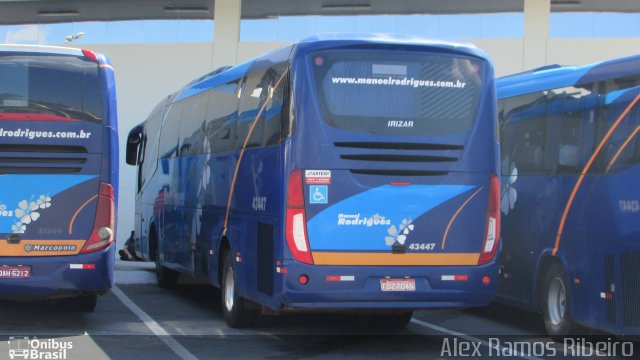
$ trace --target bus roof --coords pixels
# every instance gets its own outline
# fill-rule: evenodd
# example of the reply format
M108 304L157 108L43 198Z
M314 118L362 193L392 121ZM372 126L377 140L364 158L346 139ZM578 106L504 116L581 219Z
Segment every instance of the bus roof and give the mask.
M0 51L5 52L25 52L38 53L55 54L70 55L79 56L83 56L82 50L77 48L63 47L49 46L37 45L15 44L0 44Z
M212 76L203 76L201 81L192 81L179 91L174 101L179 101L235 79L243 77L256 60L269 60L272 54L279 52L284 49L298 45L302 45L311 49L318 48L361 45L380 44L430 47L443 52L452 52L481 58L491 62L487 54L482 50L469 43L462 43L439 40L426 39L418 36L397 34L341 33L325 33L313 35L286 46L278 48L238 65L231 67Z
M547 90L589 83L594 81L620 77L631 74L636 74L640 72L640 55L626 57L613 59L580 66L555 66L551 67L547 66L529 71L499 78L496 82L497 88L497 94L499 99Z

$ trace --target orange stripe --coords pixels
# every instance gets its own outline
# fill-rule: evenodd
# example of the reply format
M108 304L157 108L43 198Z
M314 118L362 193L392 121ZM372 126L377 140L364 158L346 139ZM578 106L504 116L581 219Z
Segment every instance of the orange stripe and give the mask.
M640 99L640 93L634 99L627 107L615 122L605 135L583 169L573 189L566 206L560 222L552 255L556 255L560 244L560 240L564 229L565 222L577 192L586 174L587 174L596 158L600 153L605 144L610 138L621 122Z
M69 234L72 234L73 224L77 216L81 210L93 200L97 198L98 196L99 195L95 195L89 199L77 209L70 221L69 226Z
M441 248L444 249L448 233L453 223L463 208L484 188L482 187L481 187L468 198L458 209L450 220L448 224L443 237L442 242Z
M608 173L621 154L626 148L631 141L640 130L640 126L638 126L626 140L620 148L616 153L607 166L606 173Z
M5 240L0 240L0 256L26 256L30 257L45 256L70 255L78 254L81 250L86 240L63 240L59 239L53 240L27 240L23 239L17 244L10 244ZM75 246L75 250L69 251L26 251L25 246L28 245L70 245Z
M244 140L235 169L231 185L227 206L224 223L223 230L223 235L226 235L228 222L230 213L230 209L240 165L245 151L246 150L246 146L257 123L268 102L272 98L274 93L288 72L289 70L288 68L280 77L275 84L271 92L265 100L255 118L252 122L248 132Z
M477 265L480 253L409 253L401 254L370 252L312 252L314 265L382 265L405 266L462 266Z
M104 68L111 69L113 72L114 70L113 66L112 66L108 64L100 64L99 67Z

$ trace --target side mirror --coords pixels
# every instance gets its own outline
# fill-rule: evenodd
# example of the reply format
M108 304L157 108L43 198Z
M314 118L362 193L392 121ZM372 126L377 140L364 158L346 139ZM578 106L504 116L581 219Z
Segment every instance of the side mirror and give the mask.
M126 155L126 163L130 165L138 165L138 149L142 141L142 136L143 126L139 125L132 129L129 133L127 140Z

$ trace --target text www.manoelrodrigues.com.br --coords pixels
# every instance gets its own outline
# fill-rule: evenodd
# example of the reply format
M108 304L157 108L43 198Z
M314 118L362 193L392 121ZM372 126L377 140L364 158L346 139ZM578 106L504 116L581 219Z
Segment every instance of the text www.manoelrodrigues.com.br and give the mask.
M85 132L84 130L76 131L38 131L27 129L6 130L0 127L0 137L17 138L23 138L32 140L38 138L54 138L77 139L87 139L91 136L92 132Z

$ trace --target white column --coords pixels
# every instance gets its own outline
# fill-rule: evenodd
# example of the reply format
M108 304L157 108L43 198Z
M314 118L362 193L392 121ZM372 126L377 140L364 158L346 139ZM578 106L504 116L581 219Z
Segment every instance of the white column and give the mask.
M523 63L523 70L525 71L542 66L547 65L547 41L549 36L550 18L550 0L524 0L524 20Z
M214 15L214 29L215 35L213 47L213 68L217 68L221 66L230 65L236 65L240 30L241 8L241 0L215 0Z

